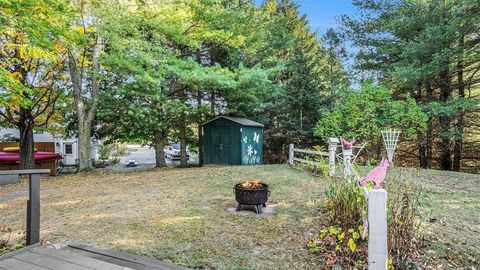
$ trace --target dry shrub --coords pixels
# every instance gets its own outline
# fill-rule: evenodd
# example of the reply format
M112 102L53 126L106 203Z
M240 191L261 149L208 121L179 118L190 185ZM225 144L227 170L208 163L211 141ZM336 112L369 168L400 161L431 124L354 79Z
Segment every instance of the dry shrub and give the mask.
M410 176L405 174L401 174L387 181L386 188L388 192L388 240L389 254L392 258L395 266L401 269L407 269L413 266L412 261L415 258L420 236L419 206L419 202L422 190L421 186L412 180L414 175Z

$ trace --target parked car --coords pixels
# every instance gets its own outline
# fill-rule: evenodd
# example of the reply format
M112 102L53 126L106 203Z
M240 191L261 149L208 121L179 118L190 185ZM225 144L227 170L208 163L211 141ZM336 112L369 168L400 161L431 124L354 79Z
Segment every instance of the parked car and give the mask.
M164 148L165 156L165 157L170 159L173 160L179 160L181 159L180 150L180 144L172 144L165 149ZM189 154L187 153L186 157L188 161L189 159Z

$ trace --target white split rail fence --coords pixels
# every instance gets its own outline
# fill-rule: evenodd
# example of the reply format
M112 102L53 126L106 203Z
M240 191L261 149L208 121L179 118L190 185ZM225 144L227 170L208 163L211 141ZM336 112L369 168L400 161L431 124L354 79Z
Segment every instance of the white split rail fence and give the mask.
M383 189L375 189L365 192L368 199L368 230L369 234L368 239L368 270L386 270L388 266L388 255L387 236L388 232L387 215L387 192ZM330 169L330 176L335 176L335 168L336 150L338 146L338 139L330 138L329 141L329 152L325 152L303 149L295 148L293 144L289 144L289 156L288 163L293 165L296 162L307 163L313 165L318 165L318 163L314 161L295 157L295 152L315 155L323 157L328 157Z
M296 157L294 153L301 153L315 155L321 157L328 157L329 164L330 170L330 176L334 176L335 170L335 159L336 155L334 149L333 151L329 149L329 152L325 152L305 149L296 148L295 149L294 144L290 144L289 147L289 156L288 163L292 165L296 162L306 163L314 166L318 166L320 164L319 163L313 160L309 160Z
M312 154L314 155L327 157L330 155L326 152L323 152L319 151L304 149L296 148L295 149L294 144L290 144L289 149L289 164L294 164L295 161L299 162L308 163L314 165L318 165L318 163L314 161L310 160L303 159L301 158L295 157L295 152L301 153Z

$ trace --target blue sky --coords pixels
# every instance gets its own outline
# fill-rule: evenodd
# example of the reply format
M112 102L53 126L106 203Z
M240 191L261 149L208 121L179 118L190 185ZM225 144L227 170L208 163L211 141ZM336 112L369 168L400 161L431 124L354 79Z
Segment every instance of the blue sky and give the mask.
M340 16L344 14L350 15L355 12L355 8L352 4L352 0L298 0L297 2L300 6L301 12L307 15L312 30L318 30L321 36L325 33L327 29L331 27L335 28L338 24L336 17Z
M328 28L332 27L335 28L338 24L336 17L344 14L351 15L355 13L355 8L352 3L352 0L297 0L295 1L300 7L300 11L304 14L306 14L310 24L311 30L318 30L320 36L324 34ZM263 2L262 0L256 0L257 4Z

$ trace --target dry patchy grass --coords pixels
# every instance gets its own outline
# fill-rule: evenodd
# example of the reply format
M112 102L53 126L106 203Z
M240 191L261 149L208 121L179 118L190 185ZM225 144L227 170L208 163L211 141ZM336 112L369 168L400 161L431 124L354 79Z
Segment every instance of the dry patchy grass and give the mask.
M74 241L86 242L146 255L192 267L223 269L319 269L322 265L317 256L312 256L306 251L304 234L321 223L321 217L311 199L323 196L325 180L283 165L267 165L246 167L212 167L181 169L157 169L148 171L128 173L90 173L42 179L41 208L42 213L41 230L43 241L52 243ZM449 174L426 171L413 172L426 187L423 211L430 221L425 228L429 234L428 247L435 254L424 254L442 261L448 261L449 254L468 254L473 257L480 255L474 247L479 245L479 176L464 174ZM233 185L239 181L258 179L269 184L272 191L270 201L278 204L274 216L262 217L232 215L225 210L234 205ZM18 184L0 187L0 224L6 224L12 228L14 237L24 230L27 183L24 181ZM455 185L451 187L452 178Z
M258 166L254 167L213 167L182 169L161 169L135 173L99 173L72 175L43 179L42 184L42 210L41 231L43 241L51 242L82 241L147 255L193 267L208 267L220 269L293 268L302 269L316 265L309 259L304 247L303 233L315 225L316 210L307 206L312 196L318 197L323 191L323 184L321 180L284 166ZM234 205L233 185L238 181L258 179L271 185L271 201L279 203L275 215L270 217L259 217L232 215L225 210ZM17 193L27 189L27 182L0 188L0 197L6 196L6 200L0 201L1 222L21 231L24 227L26 193Z

